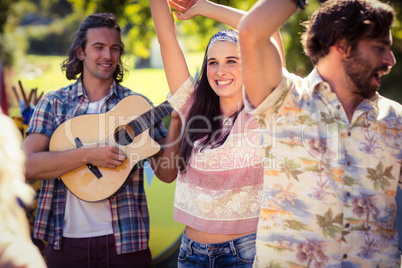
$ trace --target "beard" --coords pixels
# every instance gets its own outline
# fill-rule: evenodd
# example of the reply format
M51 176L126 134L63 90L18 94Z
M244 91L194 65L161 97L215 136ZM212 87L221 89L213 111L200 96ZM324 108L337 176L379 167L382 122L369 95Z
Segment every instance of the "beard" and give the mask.
M383 64L375 68L373 66L369 59L364 57L358 49L354 50L356 51L352 51L350 57L343 60L343 67L345 72L348 77L352 87L352 92L366 99L372 98L378 90L379 86L375 83L372 82L372 79L380 79L378 72L383 71L385 72L389 70L388 66Z

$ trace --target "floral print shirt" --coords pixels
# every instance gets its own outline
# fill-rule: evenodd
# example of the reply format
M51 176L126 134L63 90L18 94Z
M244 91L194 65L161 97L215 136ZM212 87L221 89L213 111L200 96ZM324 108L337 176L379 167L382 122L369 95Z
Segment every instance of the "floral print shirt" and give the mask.
M283 68L283 79L279 85L257 108L253 107L246 97L246 106L248 111L255 115L263 132L265 176L261 211L258 224L255 267L400 267L400 256L398 250L398 238L395 226L396 207L395 196L401 175L402 106L377 94L374 98L364 100L357 108L350 123L337 97L314 69L305 80L289 73Z

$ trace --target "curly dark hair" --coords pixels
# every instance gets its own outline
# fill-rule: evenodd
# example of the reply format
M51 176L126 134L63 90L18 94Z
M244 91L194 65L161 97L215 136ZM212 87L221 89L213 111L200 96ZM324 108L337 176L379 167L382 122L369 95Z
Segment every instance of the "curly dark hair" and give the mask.
M79 28L75 36L75 39L71 45L68 51L68 58L62 62L62 70L66 72L66 76L68 80L77 79L78 75L82 73L83 69L83 64L81 60L77 58L76 52L78 48L82 48L84 50L87 43L87 34L88 30L92 28L107 27L112 29L116 29L121 34L121 29L117 22L115 15L111 13L99 13L90 15L86 18ZM119 61L115 71L113 74L113 78L119 83L123 81L124 72L125 70L123 66L122 60L122 56L124 53L124 45L122 41L120 44L121 49Z
M309 20L303 23L306 30L302 35L301 40L305 54L309 56L314 64L329 53L329 48L339 41L344 39L348 48L353 51L357 46L358 42L362 40L368 40L386 36L394 22L395 18L395 10L389 5L376 0L329 0L322 3L321 7L312 14Z

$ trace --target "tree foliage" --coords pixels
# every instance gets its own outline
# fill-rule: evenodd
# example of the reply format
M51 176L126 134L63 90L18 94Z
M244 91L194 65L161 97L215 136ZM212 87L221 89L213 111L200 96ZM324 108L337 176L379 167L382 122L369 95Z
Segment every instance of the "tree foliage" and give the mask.
M123 40L126 46L126 51L138 58L147 58L150 54L151 39L156 37L148 0L20 0L0 0L0 58L4 60L7 54L21 56L22 52L40 53L65 54L65 49L68 45L69 38L86 16L96 12L111 12L115 14L123 31ZM298 12L287 21L281 28L281 33L283 38L288 71L295 72L299 67L303 75L307 75L313 67L309 58L304 55L300 41L300 35L304 29L299 23L306 20L319 5L320 0L311 0L306 10ZM179 36L186 44L187 50L200 51L204 50L210 37L219 30L227 28L227 26L210 19L199 16L191 20L177 22ZM390 75L384 77L381 89L382 94L402 103L402 95L399 88L401 83L400 78L402 71L402 14L402 0L382 0L394 6L397 12L397 21L393 33L394 41L393 50L399 64L396 65ZM211 0L215 2L244 10L248 10L255 4L256 0ZM37 25L38 21L42 21L42 25ZM38 20L27 20L29 18ZM19 48L14 44L18 44Z
M4 25L6 24L7 20L7 15L9 11L11 4L12 0L3 0L1 1L0 2L0 11L1 9L0 16L0 34L3 33L4 29Z
M81 9L84 13L101 12L107 11L115 13L118 18L120 24L125 30L126 34L124 40L127 48L131 53L137 57L148 58L151 39L155 37L155 33L149 6L149 0L137 0L133 2L125 0L119 0L113 3L108 0L68 0L74 5L76 10ZM284 43L287 67L289 71L294 72L299 68L304 76L312 70L313 66L309 58L304 54L300 41L300 35L304 30L300 23L308 18L320 4L319 0L314 1L312 0L305 10L298 12L287 21L281 28L281 32ZM219 30L223 29L228 27L216 21L200 16L191 20L177 22L178 32L181 38L187 42L187 49L197 51L204 50L210 37ZM398 64L394 68L390 75L383 78L383 85L381 89L382 94L398 101L402 102L402 95L399 91L400 79L398 74L402 73L402 65ZM397 19L396 26L393 30L394 40L394 53L397 59L402 59L402 14L401 1L392 1L390 4L394 6L397 12ZM212 0L215 2L244 10L249 10L256 1L254 0Z
M0 2L0 63L4 62L6 65L10 65L12 61L12 59L11 52L7 50L7 47L3 44L5 43L4 32L5 25L7 21L8 14L11 4L12 0L3 0L1 1Z

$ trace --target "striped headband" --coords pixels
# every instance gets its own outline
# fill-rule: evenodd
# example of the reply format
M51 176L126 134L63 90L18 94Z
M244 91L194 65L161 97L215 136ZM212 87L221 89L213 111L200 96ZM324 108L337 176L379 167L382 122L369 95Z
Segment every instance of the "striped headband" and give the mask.
M237 45L239 45L238 38L239 40L238 32L234 30L222 30L224 31L220 31L211 37L211 38L208 45L208 50L210 46L216 42L221 41L226 41L231 42Z

